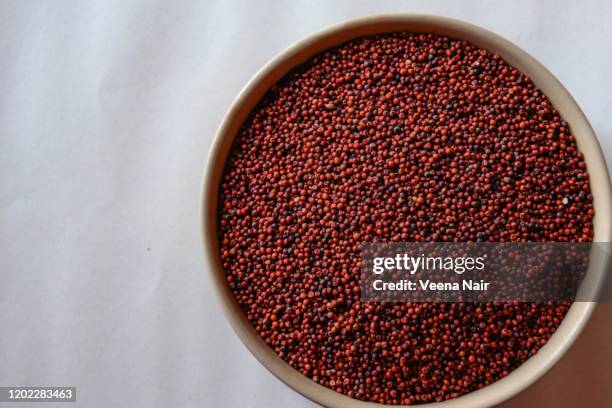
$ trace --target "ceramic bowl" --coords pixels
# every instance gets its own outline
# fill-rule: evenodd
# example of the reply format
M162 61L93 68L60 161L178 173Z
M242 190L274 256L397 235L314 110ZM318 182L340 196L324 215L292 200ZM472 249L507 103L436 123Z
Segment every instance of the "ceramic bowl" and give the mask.
M262 68L247 84L234 101L224 118L213 141L203 176L201 210L201 224L206 266L211 275L213 285L224 313L236 333L257 359L277 377L297 392L324 406L362 408L380 406L380 404L356 400L320 385L293 369L265 344L242 312L228 286L218 253L217 232L217 209L218 189L226 160L237 132L249 113L269 88L293 68L320 52L359 37L398 31L434 33L468 41L477 46L498 54L509 63L530 77L536 86L544 92L569 125L576 138L579 150L584 153L594 199L595 216L594 223L594 241L609 243L612 230L610 181L605 160L595 135L587 119L571 95L548 70L531 56L509 41L487 30L462 21L433 15L392 14L372 16L349 21L313 34L286 49ZM418 406L443 408L464 407L483 407L495 405L519 393L547 372L565 353L577 337L589 318L595 304L590 302L578 302L573 304L559 328L544 346L533 356L507 376L481 389L444 402L423 404Z

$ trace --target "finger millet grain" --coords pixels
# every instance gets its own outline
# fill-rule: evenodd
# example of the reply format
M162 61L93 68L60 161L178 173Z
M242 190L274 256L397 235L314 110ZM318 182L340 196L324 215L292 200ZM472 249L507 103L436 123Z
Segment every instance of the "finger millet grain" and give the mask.
M527 78L496 55L464 42L433 34L395 33L355 40L318 55L290 73L267 93L238 133L220 187L218 232L221 258L229 286L248 319L268 345L290 365L318 383L351 397L388 404L411 404L447 400L480 388L509 374L545 344L563 319L571 303L361 303L359 249L361 242L428 241L592 241L593 208L585 162L568 127L546 97Z

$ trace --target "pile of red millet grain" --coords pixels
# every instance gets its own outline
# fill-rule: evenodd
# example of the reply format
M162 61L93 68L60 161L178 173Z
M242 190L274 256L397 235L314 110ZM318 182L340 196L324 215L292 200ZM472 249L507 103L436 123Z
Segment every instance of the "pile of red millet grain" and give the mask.
M287 363L319 384L354 398L388 404L413 404L446 400L483 387L509 374L547 342L566 314L571 303L368 303L360 301L360 244L364 242L477 241L592 241L593 207L585 164L569 129L550 102L529 79L499 57L466 42L432 34L394 33L355 40L316 56L289 74L270 90L239 131L220 186L219 215L220 254L230 288L247 317L268 345Z

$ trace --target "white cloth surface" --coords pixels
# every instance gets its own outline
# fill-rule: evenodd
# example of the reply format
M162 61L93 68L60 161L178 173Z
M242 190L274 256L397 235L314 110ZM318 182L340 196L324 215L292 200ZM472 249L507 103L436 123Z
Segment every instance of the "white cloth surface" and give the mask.
M315 407L272 376L252 357L227 324L215 300L201 256L198 208L201 172L213 135L228 106L248 79L267 61L290 44L315 31L350 18L381 12L426 12L464 19L492 30L518 44L546 65L567 87L588 115L610 163L612 156L612 122L609 117L612 91L612 3L608 1L379 1L336 0L332 1L117 1L0 1L0 301L0 386L43 385L76 385L78 407Z

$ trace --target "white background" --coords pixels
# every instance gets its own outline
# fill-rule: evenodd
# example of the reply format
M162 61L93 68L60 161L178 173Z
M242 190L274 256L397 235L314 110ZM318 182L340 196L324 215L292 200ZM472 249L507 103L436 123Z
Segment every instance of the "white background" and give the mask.
M608 1L336 1L36 1L1 1L0 11L0 385L75 385L78 389L78 407L222 407L315 406L277 381L246 351L219 312L201 257L198 204L201 172L213 134L229 104L254 72L282 49L310 33L352 17L381 12L429 12L468 20L503 35L535 56L564 83L588 115L610 162L612 155L612 39L612 4Z

